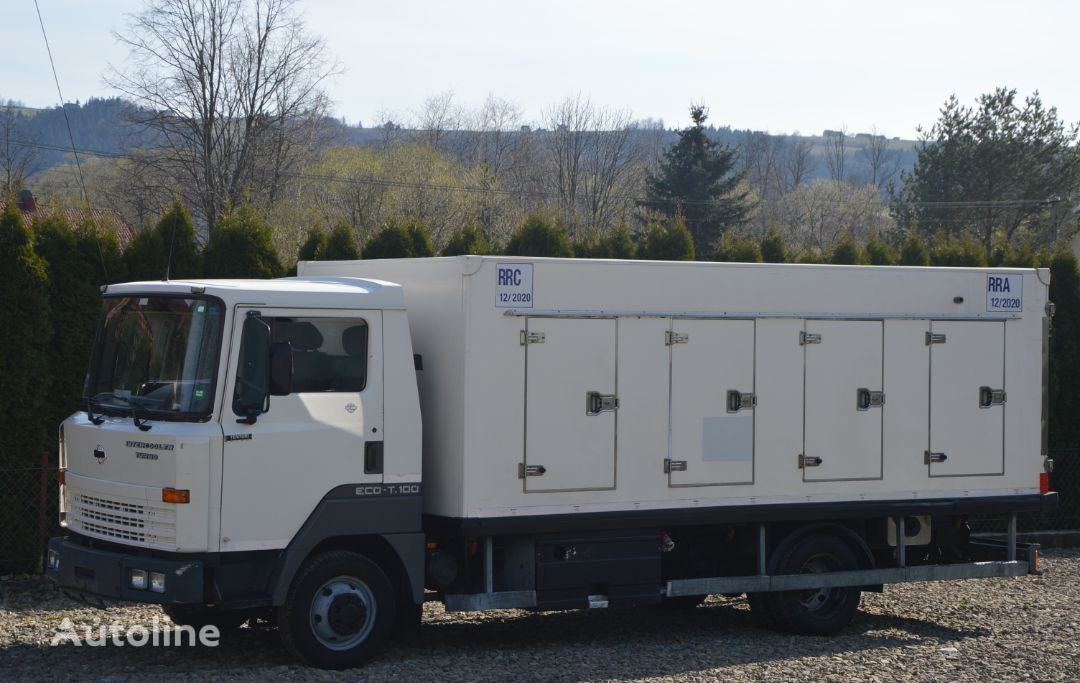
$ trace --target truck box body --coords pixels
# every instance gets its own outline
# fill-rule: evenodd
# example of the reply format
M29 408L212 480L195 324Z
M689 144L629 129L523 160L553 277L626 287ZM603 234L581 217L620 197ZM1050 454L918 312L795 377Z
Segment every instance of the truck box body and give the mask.
M417 260L301 262L299 277L363 277L402 284L414 350L423 359L420 379L423 432L424 512L435 517L482 520L573 514L856 501L912 501L1037 495L1042 470L1048 270L646 262L467 256Z

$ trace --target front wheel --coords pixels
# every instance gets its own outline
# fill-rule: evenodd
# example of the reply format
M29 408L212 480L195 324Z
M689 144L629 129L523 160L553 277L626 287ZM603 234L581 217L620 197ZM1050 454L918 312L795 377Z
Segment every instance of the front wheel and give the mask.
M283 643L293 655L311 665L328 669L344 669L360 665L375 655L393 628L396 616L394 593L389 580L379 566L364 556L352 552L334 551L311 558L300 570L290 589L284 605L278 611L278 624Z
M840 587L766 593L760 612L777 627L797 633L809 635L830 635L839 631L851 621L858 608L861 593L858 588ZM849 545L834 535L819 533L809 535L793 544L778 561L777 574L817 573L858 570L860 565Z

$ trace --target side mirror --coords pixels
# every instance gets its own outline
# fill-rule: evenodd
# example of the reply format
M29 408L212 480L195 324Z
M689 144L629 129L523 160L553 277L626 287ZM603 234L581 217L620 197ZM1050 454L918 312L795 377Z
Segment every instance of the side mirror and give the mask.
M269 324L259 316L255 315L245 319L243 327L233 401L233 412L241 417L238 422L253 424L259 415L269 410L269 399L271 332Z
M270 345L269 356L270 373L269 384L269 393L274 396L284 396L292 393L293 373L293 361L292 348L290 342L275 342Z

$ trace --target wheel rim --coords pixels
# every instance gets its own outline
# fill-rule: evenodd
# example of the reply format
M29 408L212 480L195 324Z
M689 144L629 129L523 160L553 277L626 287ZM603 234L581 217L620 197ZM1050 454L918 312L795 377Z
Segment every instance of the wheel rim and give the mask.
M842 592L831 588L821 588L799 592L799 602L807 612L817 613L829 610L842 598ZM834 570L833 563L829 557L822 555L813 555L803 565L801 573L822 573Z
M312 632L321 645L329 649L338 651L351 649L366 639L374 628L377 611L377 605L371 588L364 582L352 576L338 576L327 581L314 593L309 612L309 624Z

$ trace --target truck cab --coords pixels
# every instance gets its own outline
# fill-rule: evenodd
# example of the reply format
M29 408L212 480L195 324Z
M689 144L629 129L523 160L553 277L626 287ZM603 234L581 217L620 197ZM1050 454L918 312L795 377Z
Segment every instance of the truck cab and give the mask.
M64 587L97 596L162 603L177 622L222 624L286 601L308 559L342 548L364 548L380 561L379 578L343 580L317 587L334 593L297 622L321 619L336 625L325 629L323 649L329 650L368 627L382 626L368 602L380 590L390 590L402 610L415 609L422 599L422 575L407 568L422 566L420 416L413 356L400 286L354 278L315 278L307 280L146 282L107 287L80 410L60 426L61 522L69 536L51 542L46 571Z

